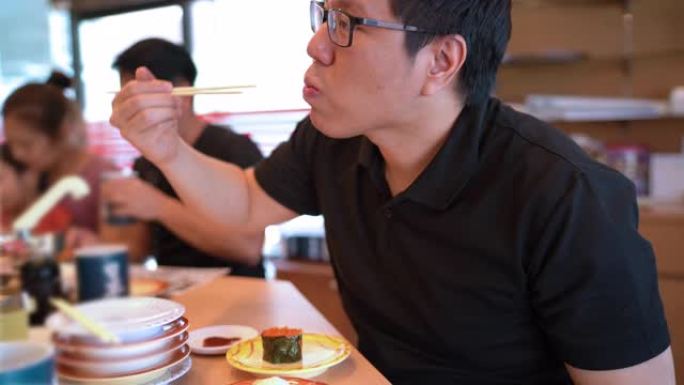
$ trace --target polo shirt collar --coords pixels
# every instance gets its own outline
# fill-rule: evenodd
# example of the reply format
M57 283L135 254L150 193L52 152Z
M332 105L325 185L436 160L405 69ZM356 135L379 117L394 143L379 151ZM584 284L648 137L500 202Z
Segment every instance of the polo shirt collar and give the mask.
M481 105L467 105L455 121L445 142L434 158L407 190L400 194L396 198L408 199L437 210L445 210L459 194L475 171L479 161L482 142L488 122L493 110L499 106L498 100L491 99ZM358 155L358 165L368 169L373 179L382 178L384 183L384 162L378 148L367 137L362 137Z

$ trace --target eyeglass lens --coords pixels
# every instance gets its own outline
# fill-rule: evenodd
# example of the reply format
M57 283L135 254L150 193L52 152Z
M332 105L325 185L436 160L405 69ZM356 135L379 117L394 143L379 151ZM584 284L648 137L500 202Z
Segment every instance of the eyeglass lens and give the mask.
M343 46L349 46L351 37L351 21L347 15L335 10L327 10L328 36L336 44ZM326 12L321 4L312 1L310 11L311 15L311 26L313 33L317 32L325 20L325 12Z

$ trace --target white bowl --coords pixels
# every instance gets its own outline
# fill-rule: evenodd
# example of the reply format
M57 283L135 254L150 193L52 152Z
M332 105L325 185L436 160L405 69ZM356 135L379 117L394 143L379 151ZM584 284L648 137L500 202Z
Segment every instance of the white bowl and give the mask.
M82 377L93 377L98 378L117 377L141 373L151 370L172 360L180 354L185 356L189 351L187 344L182 343L165 351L158 353L132 359L103 361L86 361L67 358L62 355L57 357L57 362L59 370L76 373Z
M133 359L148 355L153 355L170 349L188 341L189 335L185 330L181 330L174 335L147 342L121 345L114 345L110 347L94 347L67 345L57 345L58 355L65 358L84 361L99 362L105 361Z
M63 365L58 366L58 373L62 383L76 385L123 385L146 384L167 384L181 377L188 372L192 364L188 350L180 351L168 361L147 371L139 372L116 377L101 377L85 376L81 373Z
M132 358L162 350L163 347L169 346L178 340L186 338L189 323L186 318L181 318L170 325L170 327L157 337L148 340L137 342L117 344L110 344L102 342L98 340L92 341L84 341L80 339L68 338L64 338L54 334L52 341L60 352L58 353L74 358L94 360L117 359Z
M76 308L95 321L100 323L117 336L125 343L142 341L152 339L168 330L170 324L182 317L185 311L184 306L176 302L164 299L152 297L130 297L128 298L115 298L100 300L78 304ZM96 340L89 331L60 312L56 312L48 317L45 325L61 338L72 338L90 343Z

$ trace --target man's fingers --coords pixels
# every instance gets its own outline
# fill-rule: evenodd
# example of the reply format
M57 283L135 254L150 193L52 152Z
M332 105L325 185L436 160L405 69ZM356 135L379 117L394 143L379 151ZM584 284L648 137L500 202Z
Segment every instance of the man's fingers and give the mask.
M176 121L175 113L167 108L149 108L147 109L141 110L136 113L129 119L128 124L129 127L135 127L137 133L139 133L153 127L166 123L175 123ZM123 135L127 134L127 130L122 130Z
M155 80L156 78L148 68L144 66L142 66L137 68L135 74L136 80Z
M110 120L111 124L119 128L121 133L127 140L143 134L148 130L156 127L161 124L169 124L175 126L177 122L176 119L175 111L165 107L159 108L150 108L139 110L133 113L133 115L125 120L113 116Z
M122 135L149 158L158 158L168 154L178 139L177 128L179 115L177 98L171 95L172 83L165 81L157 80L147 68L140 67L136 71L136 79L127 83L112 101L112 114L110 118L110 123L119 129Z
M113 109L115 112L110 119L110 123L117 127L125 127L131 118L137 113L146 108L165 108L173 109L173 113L176 114L176 105L175 98L169 95L165 96L157 94L143 94L128 99L113 102ZM114 104L118 102L118 106Z
M119 92L112 101L112 114L110 118L110 123L114 126L120 128L125 127L129 118L142 109L152 107L165 107L176 109L176 100L170 93L171 85L159 83L157 84L150 84L153 82L136 82L139 84L130 84L135 82L131 82Z
M112 106L114 110L121 105L141 95L154 95L161 98L165 97L171 97L170 93L173 87L170 82L157 80L153 80L151 81L132 81L128 83L117 93L112 101Z
M114 109L129 99L142 94L169 94L173 88L172 82L156 79L154 76L146 67L139 67L136 71L136 80L128 82L116 95L112 102L112 107Z
M126 99L136 95L152 93L159 93L170 94L173 88L172 83L164 80L155 80L143 81L130 81L118 92L115 99Z

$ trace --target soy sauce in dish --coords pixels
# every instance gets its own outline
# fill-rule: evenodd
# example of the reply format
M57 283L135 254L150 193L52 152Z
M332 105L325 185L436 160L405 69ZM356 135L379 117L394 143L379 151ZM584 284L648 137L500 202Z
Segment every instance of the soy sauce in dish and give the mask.
M227 337L229 338L224 337L212 336L213 337L208 337L203 340L202 345L204 347L215 347L226 346L238 341L242 338L238 337Z

